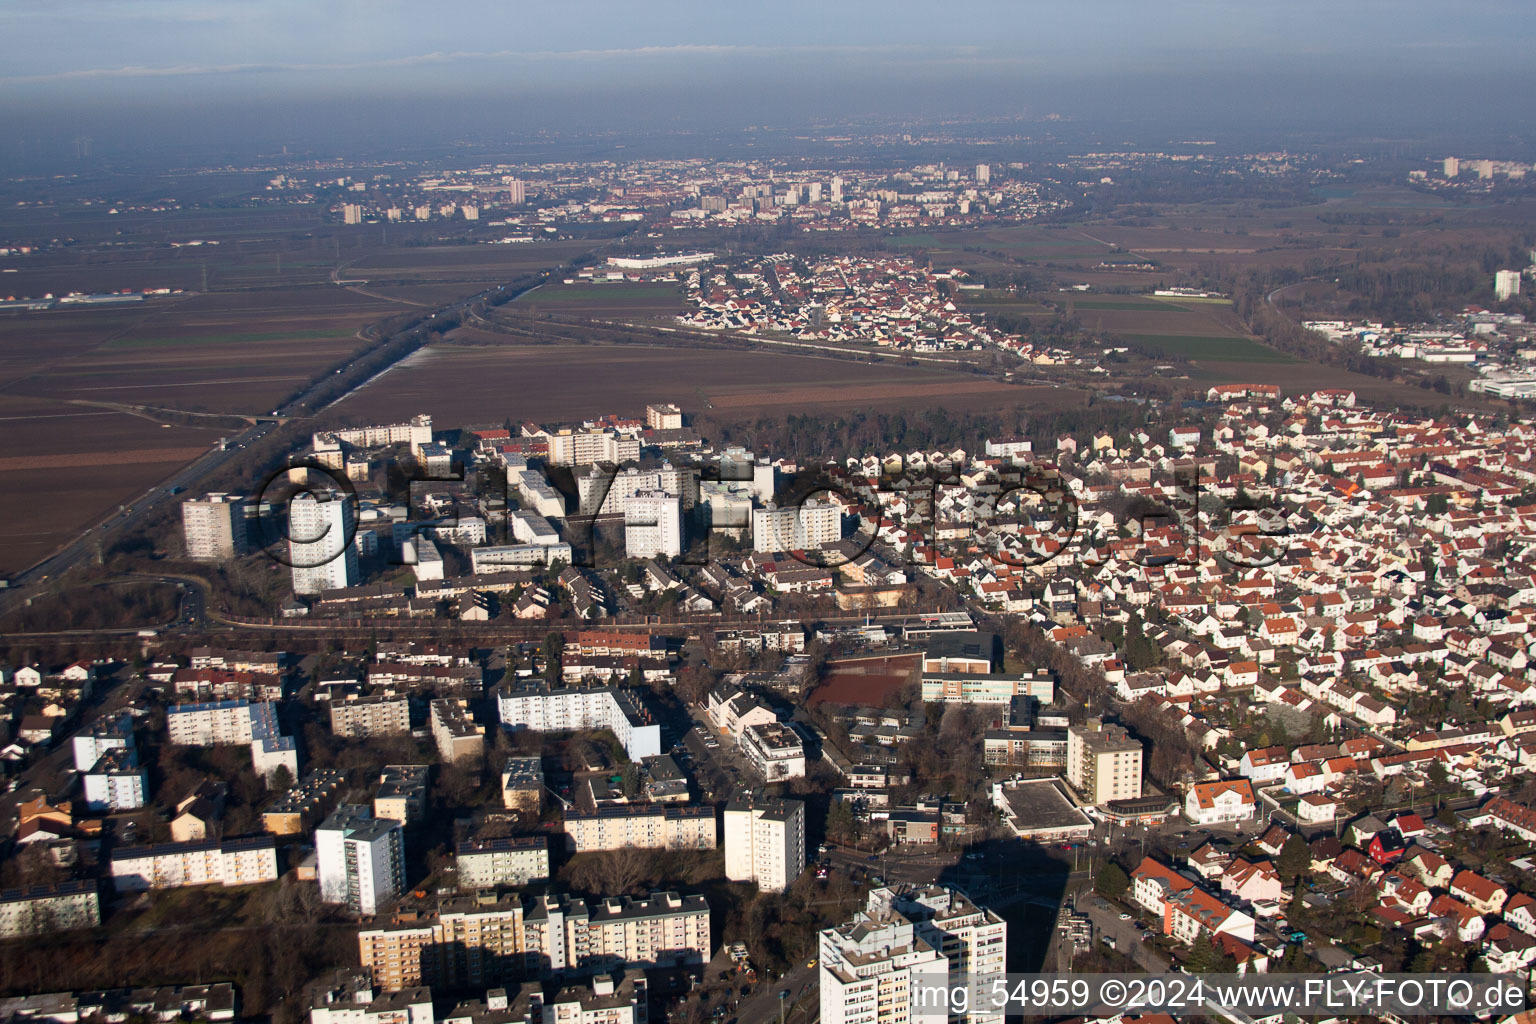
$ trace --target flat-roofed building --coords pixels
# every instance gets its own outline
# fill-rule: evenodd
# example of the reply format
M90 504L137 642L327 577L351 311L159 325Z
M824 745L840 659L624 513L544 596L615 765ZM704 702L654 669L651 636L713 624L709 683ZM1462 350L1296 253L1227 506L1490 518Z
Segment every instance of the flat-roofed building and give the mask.
M139 765L134 751L127 747L107 751L83 778L83 788L86 806L90 810L111 812L133 810L143 807L147 799L148 781L146 769Z
M405 890L402 825L396 820L371 818L370 807L358 805L342 805L316 829L317 872L324 902L342 904L355 913L376 914L383 905L398 897Z
M805 752L802 738L792 727L780 722L747 726L741 734L740 749L747 761L769 782L779 781L803 777L806 771Z
M1105 724L1097 717L1080 726L1072 726L1068 728L1067 779L1091 803L1100 806L1116 800L1133 800L1141 797L1143 749L1140 742L1130 737L1122 727Z
M923 657L921 670L924 675L972 674L985 675L995 673L1000 664L998 637L993 633L969 630L949 630L932 633L928 638Z
M403 695L377 695L330 702L330 721L333 734L341 737L354 739L381 736L409 734L410 730L409 700Z
M837 542L842 536L842 511L839 505L807 499L803 504L769 509L757 509L752 512L752 543L754 552L773 553L812 549Z
M431 725L436 746L443 761L450 764L480 758L484 751L484 732L469 716L465 702L459 699L444 698L431 701L430 709Z
M571 847L576 853L620 849L626 847L672 849L714 849L717 844L717 824L714 807L709 805L689 806L647 804L604 807L593 811L567 810L563 826Z
M503 769L501 780L503 805L510 810L515 810L535 817L541 812L544 783L541 758L537 757L509 757Z
M166 721L170 742L178 745L201 746L249 744L270 725L274 733L277 719L275 709L268 703L251 703L244 700L225 701L175 705L167 710Z
M1052 703L1055 695L1054 678L1044 669L1029 674L1017 675L1002 673L979 673L966 671L944 672L923 672L921 679L922 699L926 702L981 704L1008 704L1017 696L1035 697L1043 704Z
M96 927L100 924L100 910L97 884L95 880L72 880L52 884L36 885L0 890L0 937L9 938Z
M674 404L651 404L646 407L646 423L649 428L659 430L679 430L683 428L683 414L680 408Z
M210 493L199 499L190 499L182 503L183 534L187 557L195 561L214 563L228 563L247 553L250 549L247 533L244 504L238 496L221 493Z
M118 847L111 853L110 872L115 888L123 892L217 884L229 887L273 881L278 878L275 840L269 835L216 840Z
M262 813L263 829L274 835L294 835L305 831L323 817L328 801L338 795L345 781L345 773L339 769L311 769L299 783L280 795L278 799Z
M821 1020L827 1024L902 1024L914 1018L915 985L947 982L952 990L972 986L972 991L990 992L988 979L1002 979L1006 968L1007 925L994 911L978 906L957 890L938 885L925 887L903 886L871 890L865 909L845 924L820 932L818 961ZM981 1024L1002 1024L1004 1014L975 1011L951 1018Z
M456 848L457 885L462 890L492 889L503 886L521 886L550 877L549 842L545 835L528 835L471 840L459 843Z
M364 927L358 935L360 961L386 992L423 985L466 989L567 972L600 972L618 969L703 965L712 954L709 906L702 896L657 891L646 898L612 897L589 902L558 893L536 897L526 905L513 896L495 900L471 897L441 898L433 911L405 913Z
M804 871L806 818L804 801L764 797L755 793L735 797L727 806L724 815L726 876L732 880L756 882L762 891L781 892L788 888Z
M376 819L388 819L407 824L419 822L425 814L430 772L429 765L385 765L382 771L373 803L373 814Z
M637 694L627 688L605 687L551 687L545 681L529 680L497 692L500 721L509 728L543 732L560 732L607 729L615 734L630 760L636 761L661 753L660 726Z

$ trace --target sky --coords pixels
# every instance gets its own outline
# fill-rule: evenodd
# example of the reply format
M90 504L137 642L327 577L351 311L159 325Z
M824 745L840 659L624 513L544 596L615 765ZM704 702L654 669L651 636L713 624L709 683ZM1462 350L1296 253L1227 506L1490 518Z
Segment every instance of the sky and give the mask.
M1453 122L1459 113L1517 120L1532 77L1529 56L1536 28L1526 0L1105 0L916 3L687 0L543 2L492 0L0 0L0 129L63 117L103 126L139 118L149 125L180 117L188 126L219 123L235 112L264 111L253 123L352 114L384 125L392 107L418 124L441 102L522 123L659 124L795 123L855 117L1041 115L1132 118L1176 114L1230 119L1307 118L1365 127L1375 120Z

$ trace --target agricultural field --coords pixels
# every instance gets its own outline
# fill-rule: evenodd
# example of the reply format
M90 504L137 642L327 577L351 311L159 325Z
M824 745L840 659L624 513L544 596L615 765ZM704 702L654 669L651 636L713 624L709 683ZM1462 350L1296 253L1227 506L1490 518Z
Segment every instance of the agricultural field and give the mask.
M760 417L854 408L888 409L943 406L955 411L1011 409L1026 404L1056 408L1080 405L1083 394L1070 388L1023 387L959 372L887 362L873 363L783 352L629 345L560 343L556 344L503 344L479 347L431 346L344 401L333 410L350 420L364 423L426 411L445 424L527 419L561 422L611 412L638 412L646 403L667 401L719 419L750 421Z
M513 304L533 310L543 310L569 315L586 315L602 319L616 319L638 322L668 319L688 308L678 285L663 283L585 283L565 284L559 281L552 281L518 297Z
M542 241L519 244L422 247L373 252L349 261L336 271L338 279L350 282L363 293L414 305L438 306L526 275L557 268L593 250L595 242L581 240L564 241Z
M366 325L399 311L399 305L331 285L250 292L221 292L150 301L96 320L95 335L78 331L68 352L33 351L28 365L17 365L17 358L26 359L31 338L52 335L56 324L69 329L71 317L94 314L85 311L53 310L0 317L0 355L16 354L4 392L66 400L198 413L255 415L265 413L296 388L366 344L358 332Z
M150 419L122 412L59 401L0 393L0 437L5 455L0 458L0 522L6 523L8 543L0 551L0 575L11 574L41 559L121 503L131 499L204 452L226 432L214 428L159 424Z
M1268 347L1250 338L1209 335L1173 335L1142 333L1126 333L1125 338L1160 354L1164 357L1198 361L1215 360L1226 362L1272 363L1299 362L1296 358Z

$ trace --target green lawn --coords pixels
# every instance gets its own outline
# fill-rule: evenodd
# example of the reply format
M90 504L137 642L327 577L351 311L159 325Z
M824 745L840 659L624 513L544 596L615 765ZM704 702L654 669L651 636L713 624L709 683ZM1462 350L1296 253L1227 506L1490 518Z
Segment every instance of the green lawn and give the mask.
M1298 360L1250 339L1238 337L1171 335L1137 333L1125 335L1129 339L1154 349L1169 357L1237 362L1276 363L1290 363Z
M1178 311L1189 312L1186 308L1170 302L1135 300L1120 301L1095 299L1086 301L1078 300L1069 300L1077 309L1092 310L1166 311Z
M1176 296L1157 300L1168 302L1171 306L1172 302L1214 305L1231 305L1231 298Z

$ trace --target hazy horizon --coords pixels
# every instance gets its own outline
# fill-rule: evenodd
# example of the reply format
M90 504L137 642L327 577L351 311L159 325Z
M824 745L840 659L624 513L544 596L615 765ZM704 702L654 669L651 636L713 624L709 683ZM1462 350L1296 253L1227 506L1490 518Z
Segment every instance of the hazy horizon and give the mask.
M916 13L862 1L823 9L795 0L766 9L686 2L650 6L599 2L554 9L473 1L429 8L390 1L308 5L287 0L241 0L212 6L185 0L63 1L46 7L0 7L0 130L12 137L88 133L106 148L199 142L259 151L375 139L381 149L476 131L715 129L859 119L1036 118L1051 114L1112 124L1156 123L1170 130L1420 135L1451 132L1527 145L1530 131L1514 112L1532 77L1526 52L1532 33L1523 7L1493 0L1457 5L1371 0L1342 6L1317 0L1266 6L1185 0L1153 6L1114 0L1085 11L1052 5L967 2Z

